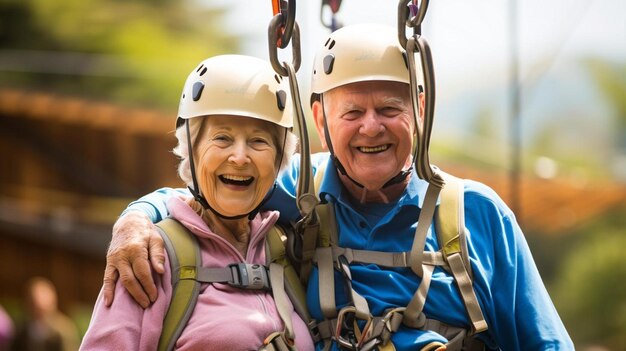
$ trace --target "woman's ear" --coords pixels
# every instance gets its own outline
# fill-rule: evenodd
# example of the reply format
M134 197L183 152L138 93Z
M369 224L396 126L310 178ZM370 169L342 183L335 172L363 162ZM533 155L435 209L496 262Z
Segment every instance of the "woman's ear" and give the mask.
M324 150L328 150L326 142L325 134L324 121L325 116L324 116L322 103L319 100L314 102L313 101L312 110L314 120L321 146Z

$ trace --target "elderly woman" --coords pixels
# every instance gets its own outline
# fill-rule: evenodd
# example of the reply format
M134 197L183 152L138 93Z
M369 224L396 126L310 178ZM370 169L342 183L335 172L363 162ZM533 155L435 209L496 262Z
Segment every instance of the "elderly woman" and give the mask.
M247 56L225 55L206 59L190 74L185 84L180 103L176 132L178 143L173 152L180 157L179 176L189 187L193 197L172 198L168 205L169 215L193 233L199 244L203 268L217 269L231 267L235 264L265 265L266 261L265 243L267 234L280 215L275 211L259 211L264 200L270 196L279 172L288 162L295 149L296 137L291 131L292 119L288 88L267 62ZM225 282L201 283L198 298L192 313L174 346L178 350L263 350L267 337L284 331L286 323L291 325L296 340L288 340L288 349L313 350L313 344L307 328L287 299L289 321L285 321L271 291L242 289ZM166 256L166 274L154 276L160 297L147 309L142 310L118 281L116 288L116 298L110 308L105 307L101 292L97 301L90 325L81 346L85 350L156 350L163 330L163 321L172 300L172 273Z

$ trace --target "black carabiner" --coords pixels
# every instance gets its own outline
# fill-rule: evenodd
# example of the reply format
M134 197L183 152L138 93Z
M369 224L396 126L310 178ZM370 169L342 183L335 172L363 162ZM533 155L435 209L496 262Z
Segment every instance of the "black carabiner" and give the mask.
M274 44L283 49L287 47L291 41L292 35L294 29L296 12L296 0L280 0L280 13L276 14L274 17L280 16L281 21L280 26L276 29L281 31L281 35L279 39Z
M425 98L425 104L423 118L423 124L421 127L416 118L418 143L416 160L414 160L417 173L420 178L440 188L443 186L443 180L440 175L433 171L430 165L429 156L430 136L431 136L434 119L435 95L435 83L433 63L431 52L426 39L416 34L407 41L406 53L409 70L412 103L415 116L418 116L419 108L419 95L415 61L415 52L419 53L424 83L423 85Z
M278 31L283 20L283 15L280 13L273 17L268 28L268 39L270 63L277 73L284 77L288 76L288 72L284 65L279 62L278 57ZM298 23L294 21L292 37L293 40L292 45L292 64L296 72L297 72L301 64L300 33Z
M420 4L417 8L416 14L412 16L408 2L413 3L413 0L409 1L405 0L399 0L398 7L398 16L397 21L398 39L402 47L406 49L407 40L406 31L407 27L413 29L413 35L421 35L421 25L425 17L429 2L428 0L421 0Z

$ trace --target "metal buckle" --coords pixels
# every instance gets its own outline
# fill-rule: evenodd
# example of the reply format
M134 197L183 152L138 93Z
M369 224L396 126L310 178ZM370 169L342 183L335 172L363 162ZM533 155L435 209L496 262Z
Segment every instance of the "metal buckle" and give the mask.
M356 307L352 306L348 306L343 308L339 311L335 333L335 339L340 346L352 350L359 350L365 341L366 341L370 338L371 330L373 323L373 318L371 315L367 317L365 326L363 328L360 332L361 335L357 337L357 334L355 333L353 324L356 318ZM348 331L347 337L343 337L342 333L344 330Z
M270 290L271 286L266 266L258 264L235 263L228 266L230 267L232 276L232 281L228 281L228 285L238 288L253 290Z

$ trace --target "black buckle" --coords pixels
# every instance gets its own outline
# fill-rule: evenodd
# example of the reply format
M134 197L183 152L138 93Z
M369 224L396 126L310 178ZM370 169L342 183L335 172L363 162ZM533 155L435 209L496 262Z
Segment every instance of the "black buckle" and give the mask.
M232 280L227 283L231 286L243 289L258 290L271 290L271 285L268 274L268 268L259 264L235 263L228 266L231 270Z

